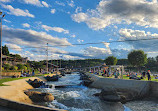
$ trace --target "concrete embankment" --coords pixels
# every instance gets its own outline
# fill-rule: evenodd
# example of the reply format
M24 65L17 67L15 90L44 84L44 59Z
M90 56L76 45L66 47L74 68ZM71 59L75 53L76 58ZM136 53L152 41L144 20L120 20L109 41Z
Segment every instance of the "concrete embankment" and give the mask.
M97 75L86 73L86 75L90 76L93 81L94 81L91 85L91 87L102 89L110 88L118 91L122 91L127 93L134 94L135 98L143 97L151 95L153 97L158 98L158 82L147 81L131 80L127 80L111 78L105 78L97 76Z
M32 80L37 79L44 80L44 78L42 77L32 77L24 79L23 79L7 82L3 83L6 85L9 85L7 86L0 86L0 106L6 107L12 109L19 111L62 111L64 110L54 109L50 108L36 105L33 105L33 103L31 99L24 93L24 91L29 89L33 89L33 88L30 84L29 85L26 81L30 79Z

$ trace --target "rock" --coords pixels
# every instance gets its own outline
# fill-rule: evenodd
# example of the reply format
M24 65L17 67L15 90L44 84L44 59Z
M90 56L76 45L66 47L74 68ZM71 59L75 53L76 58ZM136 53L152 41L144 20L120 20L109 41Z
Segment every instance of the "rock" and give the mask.
M59 77L60 76L56 75L51 77L50 76L46 76L45 79L48 81L58 81Z
M106 88L102 90L100 94L96 94L100 96L98 97L102 100L112 102L120 102L121 101L121 97L117 94L116 90L114 90L111 88Z
M33 81L29 79L27 82L35 88L51 88L52 86L51 85L47 85L42 81L41 81L38 79L33 80Z
M34 91L25 91L24 93L28 96L29 96L30 99L34 102L50 102L54 100L54 96L50 93L45 93Z
M88 86L93 83L92 82L91 80L83 80L82 83L83 85Z
M105 101L114 102L120 102L121 100L122 99L118 96L114 95L104 95L106 96L102 96L101 99Z

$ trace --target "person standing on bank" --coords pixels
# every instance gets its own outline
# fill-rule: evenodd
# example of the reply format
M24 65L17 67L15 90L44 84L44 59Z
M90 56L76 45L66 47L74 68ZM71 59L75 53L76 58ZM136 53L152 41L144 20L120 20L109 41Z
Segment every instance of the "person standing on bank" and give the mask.
M151 73L149 69L147 73L148 80L151 80Z

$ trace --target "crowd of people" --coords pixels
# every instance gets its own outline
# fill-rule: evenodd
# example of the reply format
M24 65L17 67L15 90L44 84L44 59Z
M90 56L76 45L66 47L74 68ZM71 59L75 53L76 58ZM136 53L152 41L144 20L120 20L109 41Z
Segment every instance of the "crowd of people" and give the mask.
M130 78L128 79L132 79L139 80L147 78L147 80L151 80L151 74L150 70L146 70L148 71L142 71L142 73L134 72L123 72L123 74L124 74L128 77ZM103 77L108 77L121 78L121 73L119 69L114 69L113 71L108 68L108 69L105 70L105 68L101 73L101 74ZM158 79L158 75L153 75L155 79ZM95 73L99 75L100 75L99 73Z
M31 74L29 70L27 71L23 71L22 69L21 74L20 78L21 77L28 77L36 75L35 74L34 70L32 70Z

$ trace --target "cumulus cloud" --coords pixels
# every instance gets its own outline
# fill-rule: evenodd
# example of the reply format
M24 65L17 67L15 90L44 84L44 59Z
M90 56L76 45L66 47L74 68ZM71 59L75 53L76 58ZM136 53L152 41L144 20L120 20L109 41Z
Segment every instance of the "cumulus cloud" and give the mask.
M49 5L44 1L42 1L43 6L47 7L48 9Z
M52 30L60 33L64 32L62 33L67 34L69 33L69 30L66 30L60 27L51 27L46 25L42 25L42 29L43 28L47 31L48 31Z
M51 9L51 13L53 14L57 11L55 9Z
M55 1L56 4L61 6L65 6L65 4L63 2Z
M11 23L11 21L4 19L5 22Z
M34 18L35 16L32 14L28 12L30 11L26 10L28 9L24 10L17 8L15 8L10 5L4 5L3 3L2 7L10 11L6 13L17 16L26 16Z
M40 7L47 7L48 9L49 5L46 3L48 2L37 0L18 0L22 3L29 4Z
M26 28L30 28L30 25L28 23L24 23L21 25L25 28L26 26Z
M75 11L75 13L78 13L82 11L82 7L78 7L78 5Z
M74 7L75 5L73 0L69 0L71 1L68 1L68 5L71 7Z
M114 56L120 59L123 58L127 58L127 54L128 54L130 50L122 49L110 49L108 45L107 47L108 48L104 48L94 47L91 46L84 49L85 56L87 56L89 58L99 58L104 59L109 56ZM109 44L105 44L107 45Z
M81 22L85 22L87 19L88 17L89 16L84 13L79 13L77 14L73 14L72 17L73 20L79 23Z
M32 30L16 29L7 27L3 27L3 33L4 41L8 43L16 44L18 45L35 47L40 46L45 46L43 45L49 43L51 45L70 45L72 44L68 42L66 38L62 38L54 37L53 36L48 34L44 32L39 32Z
M86 55L91 57L102 58L106 56L108 56L112 53L108 51L110 50L103 48L95 47L89 46L91 47L87 47L85 50L85 53Z
M150 32L145 32L144 30L140 30L124 29L120 29L119 31L120 37L121 35L120 40L130 40L145 39L152 39L150 40L142 40L140 41L126 42L131 45L136 49L142 49L146 51L154 51L158 50L157 47L157 45L156 45L158 41L156 38L158 38L158 34L157 33L153 33L153 34ZM152 40L153 39L155 40Z
M16 51L22 51L22 48L19 46L15 44L8 43L4 44L7 45L8 48Z
M8 2L12 2L14 0L0 0L0 2L7 3Z
M80 23L80 22L84 22L91 28L95 30L103 29L108 26L112 24L119 24L124 23L129 24L134 23L141 26L147 27L151 27L158 28L158 4L156 0L155 1L139 0L101 0L96 8L96 10L88 10L88 11L84 13L82 12L75 14L72 15L72 19L77 22ZM89 13L92 12L94 13Z

